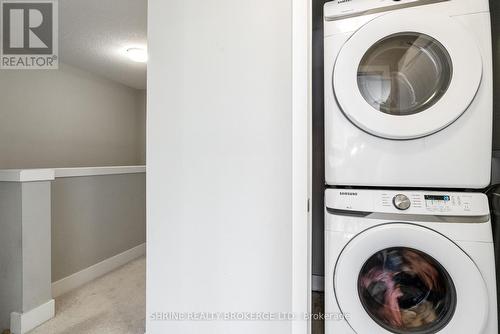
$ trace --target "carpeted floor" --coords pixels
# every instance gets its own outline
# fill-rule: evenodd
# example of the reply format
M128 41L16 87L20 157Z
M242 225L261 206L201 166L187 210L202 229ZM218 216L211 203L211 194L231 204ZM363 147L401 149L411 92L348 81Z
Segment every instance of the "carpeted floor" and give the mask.
M80 288L66 294L56 299L56 317L28 334L143 334L145 330L145 271L146 267L145 258L140 258Z

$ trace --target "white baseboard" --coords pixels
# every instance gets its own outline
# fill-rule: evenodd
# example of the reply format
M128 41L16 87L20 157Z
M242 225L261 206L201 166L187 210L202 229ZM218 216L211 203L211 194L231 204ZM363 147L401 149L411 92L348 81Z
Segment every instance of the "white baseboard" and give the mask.
M11 312L11 322L10 329L12 334L24 334L28 332L54 317L55 313L55 304L53 299L46 303L28 312L23 313Z
M146 254L146 245L145 243L103 261L67 277L53 283L52 284L52 294L53 298L59 297L65 293L81 286L114 270L135 259Z

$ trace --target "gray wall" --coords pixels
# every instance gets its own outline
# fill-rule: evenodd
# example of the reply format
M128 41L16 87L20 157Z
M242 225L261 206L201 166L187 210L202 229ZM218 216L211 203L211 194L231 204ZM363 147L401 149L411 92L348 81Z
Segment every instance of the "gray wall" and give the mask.
M52 185L52 282L57 281L106 259L139 245L145 242L146 225L145 218L145 173L140 174L130 174L56 179Z
M135 165L144 163L144 92L133 89L67 65L62 64L59 70L29 71L0 71L0 169L11 168L67 167L122 165Z

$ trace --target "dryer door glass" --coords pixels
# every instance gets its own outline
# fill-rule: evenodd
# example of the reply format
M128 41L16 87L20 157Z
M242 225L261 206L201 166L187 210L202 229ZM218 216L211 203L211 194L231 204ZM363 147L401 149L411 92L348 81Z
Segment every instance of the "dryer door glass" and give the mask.
M399 247L382 250L371 257L364 265L358 278L358 291L361 302L366 311L380 326L393 333L421 333L429 334L438 332L446 326L452 318L455 312L457 297L454 285L447 271L435 259L415 249Z
M435 39L425 34L404 32L391 35L375 43L367 52L362 59L358 69L358 86L363 97L372 107L381 112L392 115L400 116L416 114L433 106L446 92L451 82L453 69L450 55L442 44Z

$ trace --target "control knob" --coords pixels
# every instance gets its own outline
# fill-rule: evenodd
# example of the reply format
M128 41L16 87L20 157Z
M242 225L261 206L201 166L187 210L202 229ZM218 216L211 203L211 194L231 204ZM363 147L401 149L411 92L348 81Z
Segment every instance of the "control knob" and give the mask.
M402 211L409 209L411 205L411 201L410 200L406 195L402 194L397 194L399 195L394 196L393 201L394 206L399 210L403 210Z

